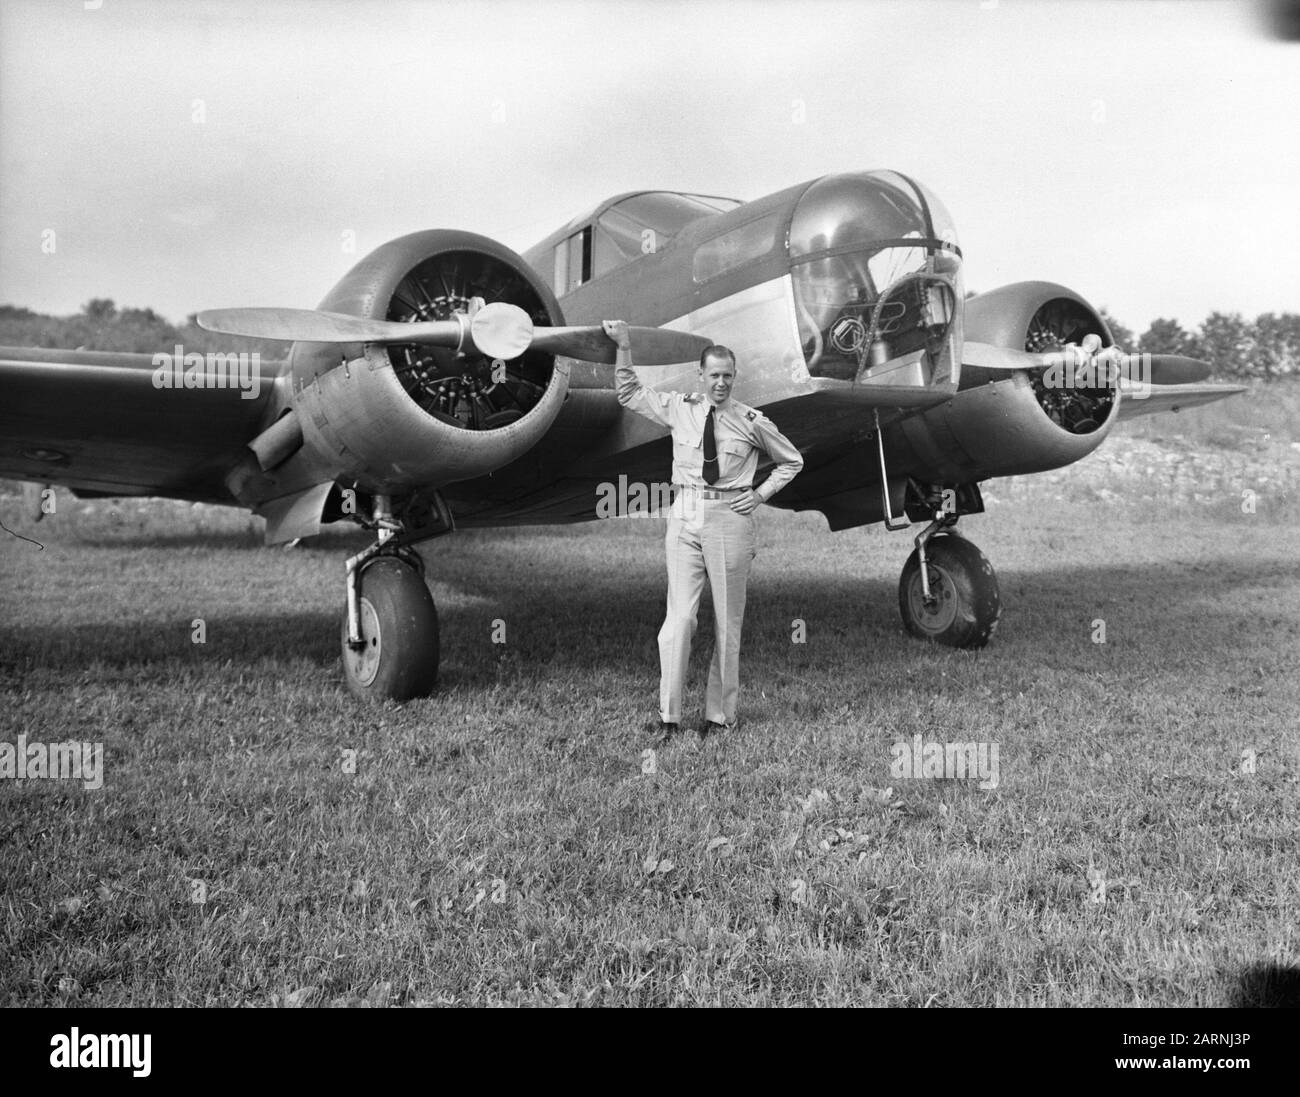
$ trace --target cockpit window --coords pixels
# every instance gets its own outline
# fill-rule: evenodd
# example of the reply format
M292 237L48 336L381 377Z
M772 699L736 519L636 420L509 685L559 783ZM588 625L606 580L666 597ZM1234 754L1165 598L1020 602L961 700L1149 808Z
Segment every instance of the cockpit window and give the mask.
M797 204L790 225L789 250L796 309L807 367L811 375L847 379L887 379L889 383L922 383L954 377L959 366L955 340L960 338L961 256L950 217L931 194L895 172L880 171L828 176L808 187Z
M801 197L791 226L790 253L792 258L849 247L873 246L889 240L930 235L928 217L916 191L907 181L891 172L872 172L825 177L814 184Z
M904 275L923 266L927 257L924 247L894 247L884 248L871 254L867 260L867 266L871 282L877 287L888 286ZM919 234L911 233L901 239L919 239Z
M740 200L715 196L693 195L684 195L688 198L703 205L716 212L728 212L744 204Z
M692 270L695 282L702 283L763 257L772 251L781 222L781 213L777 212L746 223L705 242L698 247L693 258Z
M650 192L631 196L611 207L611 211L616 210L670 237L687 225L703 217L711 216L741 204L733 200L692 195L673 192Z
M642 254L656 250L657 240L655 231L614 207L602 214L595 226L593 254L593 274L597 277L619 267Z
M650 192L629 197L609 208L596 219L593 245L593 277L599 277L642 255L654 253L661 249L686 226L705 217L715 216L741 203L730 199L682 194L674 192Z

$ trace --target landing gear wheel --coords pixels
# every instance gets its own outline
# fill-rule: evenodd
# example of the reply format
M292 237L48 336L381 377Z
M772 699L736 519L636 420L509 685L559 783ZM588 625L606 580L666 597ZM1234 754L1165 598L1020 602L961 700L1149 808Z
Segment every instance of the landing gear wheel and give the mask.
M905 627L914 636L958 648L982 648L993 635L1000 615L1000 599L997 580L990 563L975 545L960 536L950 534L933 537L927 545L928 578L933 599L929 605L924 601L918 551L913 551L902 570L899 587L899 606Z
M362 699L403 701L428 695L436 686L439 660L439 629L435 603L418 569L393 556L382 556L365 566L360 577L359 619L364 646L356 649L348 643L346 615L342 632L342 653L345 676L349 690Z

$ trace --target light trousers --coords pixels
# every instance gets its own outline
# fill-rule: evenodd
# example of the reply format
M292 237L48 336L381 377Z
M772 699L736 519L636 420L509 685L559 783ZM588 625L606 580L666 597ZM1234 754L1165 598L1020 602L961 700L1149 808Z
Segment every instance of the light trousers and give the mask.
M739 656L748 574L756 551L755 514L741 515L729 508L729 498L706 499L688 488L680 491L670 510L665 541L668 581L666 616L658 637L661 664L660 719L678 724L682 715L682 698L704 582L709 582L715 617L715 647L709 671L704 718L723 725L735 724L739 682Z

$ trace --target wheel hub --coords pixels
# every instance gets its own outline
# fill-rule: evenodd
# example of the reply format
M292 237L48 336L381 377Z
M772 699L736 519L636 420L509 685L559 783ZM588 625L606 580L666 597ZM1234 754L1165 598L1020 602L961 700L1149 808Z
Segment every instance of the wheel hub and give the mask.
M370 601L363 597L359 604L359 620L361 636L364 642L362 646L356 647L345 645L344 657L348 662L349 673L360 683L367 686L373 682L378 672L382 650L382 642L376 613Z
M912 579L908 588L909 608L914 621L926 632L941 633L951 626L956 619L959 603L956 589L949 575L941 568L931 565L927 568L932 597L929 603L925 601L919 571Z

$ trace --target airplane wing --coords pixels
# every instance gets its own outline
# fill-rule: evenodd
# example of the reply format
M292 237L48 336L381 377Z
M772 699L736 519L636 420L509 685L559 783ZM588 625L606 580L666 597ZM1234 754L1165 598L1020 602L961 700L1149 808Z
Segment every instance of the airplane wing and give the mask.
M186 388L175 370L162 377L151 355L34 348L0 348L0 477L66 485L81 494L161 496L219 503L234 502L222 479L239 460L245 444L257 435L269 408L279 363L260 362L257 384Z
M899 411L915 411L938 405L950 399L957 390L952 386L926 386L856 383L842 380L815 378L809 383L812 391L840 402L848 403L860 408Z
M1246 391L1245 386L1205 383L1194 383L1170 385L1136 385L1126 380L1120 382L1121 400L1117 418L1121 421L1159 412L1174 411L1216 401Z
M850 380L826 378L812 378L807 383L809 391L836 402L851 404L860 408L902 411L919 410L942 403L951 398L956 389L949 385L897 385L874 383L856 383ZM588 389L615 394L616 382L613 367L570 359L570 389ZM808 395L801 395L800 399L807 400Z

